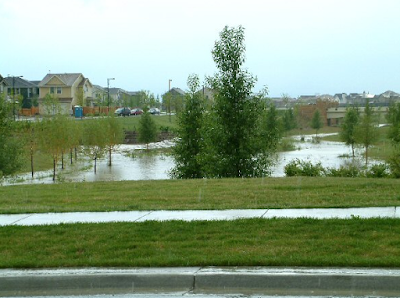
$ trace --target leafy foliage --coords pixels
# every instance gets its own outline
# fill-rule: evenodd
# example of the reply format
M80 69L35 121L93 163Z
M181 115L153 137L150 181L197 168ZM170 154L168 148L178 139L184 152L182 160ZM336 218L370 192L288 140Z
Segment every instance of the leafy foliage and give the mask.
M358 124L359 120L359 114L357 109L353 108L347 108L346 113L341 127L340 136L341 139L346 145L351 146L353 159L355 157L356 135L356 128Z
M147 109L145 108L144 112L141 116L139 128L139 138L138 136L139 141L145 143L147 146L148 149L148 144L155 141L157 137L157 128L154 121L151 116Z
M260 141L260 118L262 114L262 110L259 97L252 96L252 90L257 79L241 67L245 61L244 28L240 26L236 28L225 27L220 34L220 40L215 43L212 55L219 72L213 77L208 79L208 84L216 91L215 103L211 112L205 117L206 125L203 125L203 131L204 145L201 160L206 177L245 177L262 176L268 174L268 167L270 163L270 153L268 149L262 146L266 143Z
M199 87L200 83L199 79L197 75L190 75L187 82L189 89L189 91L186 96L186 103L185 107L178 117L179 128L177 132L177 140L173 150L173 154L176 165L170 175L175 178L199 178L203 177L202 167L199 158L201 151L201 129L203 124L204 104L204 98L197 92L196 92Z
M315 111L311 120L311 127L316 130L316 135L318 134L318 130L322 128L323 127L323 123L322 123L320 111L317 109Z
M375 126L375 120L373 111L367 99L364 112L356 128L356 132L355 134L356 138L356 142L362 145L365 149L365 164L368 165L368 159L369 147L376 142L378 136L377 129Z

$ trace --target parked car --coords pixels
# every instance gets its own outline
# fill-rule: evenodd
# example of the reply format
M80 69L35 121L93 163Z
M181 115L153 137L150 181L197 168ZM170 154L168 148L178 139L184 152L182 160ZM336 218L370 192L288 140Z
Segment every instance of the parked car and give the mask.
M128 108L117 108L119 109L115 110L114 114L117 116L130 116L131 114L131 110Z
M139 108L135 108L131 110L131 115L139 115L143 114L143 110Z
M158 116L160 114L160 110L157 108L150 108L149 111L150 114L155 115L157 114Z

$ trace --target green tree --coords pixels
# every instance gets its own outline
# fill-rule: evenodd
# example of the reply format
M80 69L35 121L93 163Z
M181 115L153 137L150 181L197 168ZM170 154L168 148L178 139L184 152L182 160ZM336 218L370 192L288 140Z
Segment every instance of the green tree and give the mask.
M355 108L348 108L344 117L342 125L341 124L340 138L346 145L351 146L352 154L353 159L355 157L356 135L356 128L358 124L359 120L359 113L357 109Z
M270 104L265 114L265 118L263 122L261 131L262 131L261 137L262 137L263 146L272 154L277 151L276 150L282 135L281 126L282 126L276 108L274 104Z
M10 117L12 108L10 104L7 103L4 97L3 93L0 93L0 177L11 175L15 173L21 166L22 147L18 139L14 136L15 128L15 124Z
M377 130L375 126L375 121L374 114L372 108L369 104L369 100L366 100L366 105L364 110L364 114L361 117L359 123L356 128L356 142L360 144L364 147L365 151L365 162L368 166L368 161L369 147L375 143L378 137Z
M43 102L45 109L47 115L55 115L61 113L61 106L59 102L59 100L56 96L49 93L44 97Z
M268 174L269 162L269 154L266 149L262 147L259 138L259 124L262 113L259 97L252 96L252 89L256 82L256 78L242 68L245 60L244 28L240 26L236 28L230 28L226 26L220 34L220 40L216 42L212 51L213 59L218 69L218 73L213 77L208 79L209 86L215 90L215 103L211 112L207 114L204 135L204 145L202 157L202 161L206 175L213 177L250 177Z
M146 109L145 107L144 112L141 116L139 123L139 135L138 140L141 142L145 143L148 150L148 143L156 141L157 137L157 129L156 125L149 112L147 108Z
M316 130L316 137L317 137L319 129L320 129L324 126L323 125L320 112L317 108L314 113L311 122L311 127Z
M292 108L291 108L284 110L283 119L283 128L285 132L287 132L297 127L296 118L294 112Z
M104 125L105 131L106 145L106 149L108 153L108 166L112 166L112 153L116 150L123 140L124 136L124 133L121 122L113 115L110 116L106 118L105 117Z
M92 159L94 162L94 172L96 175L97 169L97 160L103 157L106 151L106 139L104 136L104 129L102 121L91 120L93 121L85 121L84 126L84 131L82 139L83 141L83 146L85 155Z
M389 124L391 124L388 134L389 138L396 147L400 144L400 103L393 103L389 108L387 116L387 121L388 119Z
M41 130L39 134L40 141L41 147L45 152L49 153L53 160L53 181L57 180L56 179L56 167L58 162L62 157L63 153L67 150L68 146L68 142L66 126L66 118L62 115L58 114L51 118L45 119L41 122Z
M203 121L204 105L203 95L197 92L200 85L200 81L198 75L190 75L188 78L187 83L189 90L186 95L186 104L182 112L178 116L178 123L179 127L177 133L177 140L175 145L173 148L173 154L176 166L171 173L172 177L177 178L199 178L203 177L202 167L199 158L201 151L201 129Z

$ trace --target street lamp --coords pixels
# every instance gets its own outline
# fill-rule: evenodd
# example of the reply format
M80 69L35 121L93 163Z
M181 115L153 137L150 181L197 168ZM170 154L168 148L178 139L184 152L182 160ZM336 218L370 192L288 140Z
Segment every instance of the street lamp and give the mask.
M110 101L109 88L109 84L110 80L115 80L115 78L107 78L107 85L108 99L108 112L109 114L110 105Z
M15 122L16 119L16 111L15 104L16 106L15 95L15 78L21 78L24 76L12 76L13 80L12 81L13 90L12 88L13 94L13 116ZM10 75L7 76L11 77Z

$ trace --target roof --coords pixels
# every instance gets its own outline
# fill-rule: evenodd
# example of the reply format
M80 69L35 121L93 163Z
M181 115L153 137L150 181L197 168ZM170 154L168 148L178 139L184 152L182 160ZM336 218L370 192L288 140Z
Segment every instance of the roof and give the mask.
M80 73L66 73L62 74L47 74L39 84L39 86L45 86L52 78L56 77L62 81L66 86L72 86L81 75L82 77L84 76Z
M182 89L174 87L175 88L170 88L172 89L168 92L174 93L178 93L176 94L180 95L184 96L186 94Z
M21 77L7 77L3 79L6 81L7 85L11 86L13 88L38 88L38 85L30 81L22 79Z

